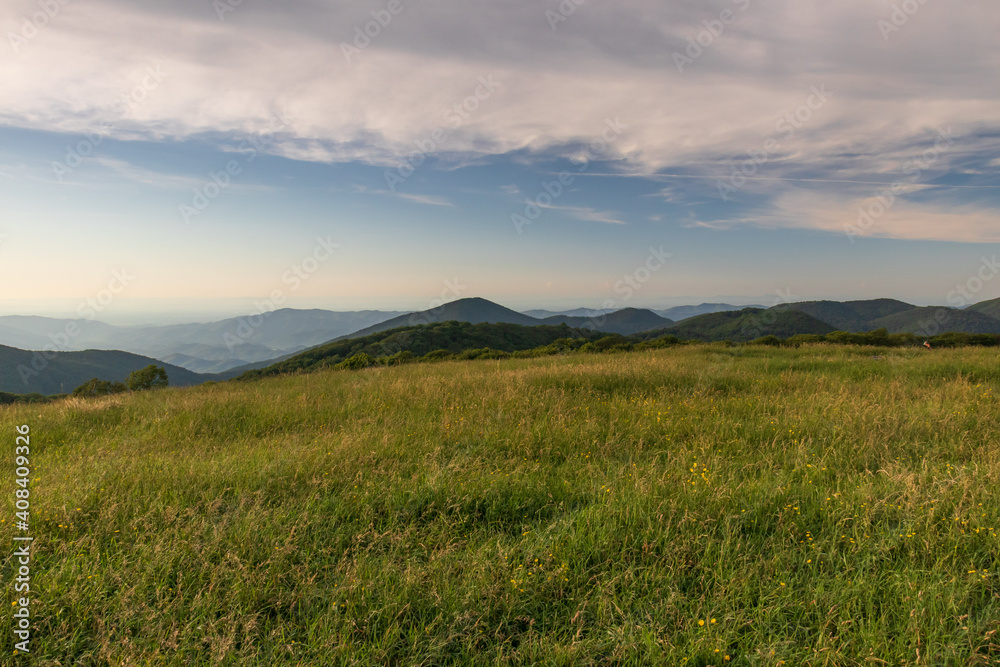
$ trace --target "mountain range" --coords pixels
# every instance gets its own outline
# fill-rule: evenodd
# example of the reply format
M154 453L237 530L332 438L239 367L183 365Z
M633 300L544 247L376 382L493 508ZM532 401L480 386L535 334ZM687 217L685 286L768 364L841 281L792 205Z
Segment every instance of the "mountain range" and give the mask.
M474 323L505 323L530 326L566 324L574 328L584 328L596 331L626 335L655 328L662 328L675 323L671 320L660 316L649 310L628 308L591 317L560 314L539 318L515 311L482 298L475 297L456 300L430 310L402 315L379 323L339 338L357 338L405 326L453 321Z
M51 352L45 353L22 350L0 345L0 391L15 394L38 394L49 395L69 393L88 380L95 377L105 380L121 382L132 372L153 364L164 367L172 386L192 386L217 378L192 372L188 370L147 357L120 351L93 350L74 352Z
M59 320L35 317L0 317L0 392L54 394L68 392L93 377L121 382L130 372L154 363L166 367L171 385L180 386L230 379L249 371L272 367L295 368L320 352L328 359L359 347L357 340L377 336L364 345L383 344L383 334L406 326L411 332L454 321L472 324L514 325L546 334L500 332L487 328L464 331L449 346L495 347L498 340L514 351L540 339L545 346L553 336L593 338L599 334L617 334L641 341L668 335L684 340L745 342L768 336L786 338L799 334L827 334L834 331L863 332L886 329L888 333L910 333L928 337L944 332L1000 334L1000 298L982 302L966 308L922 307L891 299L840 302L818 301L783 304L770 308L737 308L722 304L704 304L690 308L711 311L674 321L648 309L628 308L612 312L580 311L553 314L532 310L543 318L521 313L481 298L465 298L426 311L404 314L381 311L343 313L282 309L257 318L235 318L214 323L147 327L117 327L90 320ZM388 343L398 352L420 350L432 343L422 334L411 334ZM25 350L56 346L65 349L81 348L95 341L102 347L123 343L118 350L82 349L43 354Z
M115 326L92 320L17 316L0 317L0 344L28 350L57 349L61 351L79 351L91 349L120 350L148 357L198 373L218 373L257 362L268 361L300 351L400 314L396 312L375 311L337 312L322 310L280 309L260 315L226 319L218 322L136 327Z

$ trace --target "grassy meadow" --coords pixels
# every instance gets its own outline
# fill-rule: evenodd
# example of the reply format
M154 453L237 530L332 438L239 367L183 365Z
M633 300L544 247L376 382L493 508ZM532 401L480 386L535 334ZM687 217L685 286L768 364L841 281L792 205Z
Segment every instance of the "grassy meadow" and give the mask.
M1000 353L993 349L890 349L814 345L796 349L705 345L643 352L442 363L322 373L0 408L0 430L9 442L4 459L6 508L0 536L12 546L15 425L30 424L32 440L32 665L689 665L1000 665ZM2 557L7 605L15 600L13 545ZM5 664L30 664L12 656L14 636L7 631Z

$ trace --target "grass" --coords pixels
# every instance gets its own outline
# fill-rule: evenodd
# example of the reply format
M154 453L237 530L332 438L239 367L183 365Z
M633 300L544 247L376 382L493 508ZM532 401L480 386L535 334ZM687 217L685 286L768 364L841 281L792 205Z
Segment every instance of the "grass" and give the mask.
M701 345L659 351L496 361L451 362L283 377L51 404L0 407L0 431L10 435L6 488L12 489L14 426L28 423L32 430L32 662L36 665L1000 665L1000 434L1000 363L991 349L882 350L824 345L785 349ZM12 545L12 493L0 536ZM4 579L13 582L14 558L4 557Z

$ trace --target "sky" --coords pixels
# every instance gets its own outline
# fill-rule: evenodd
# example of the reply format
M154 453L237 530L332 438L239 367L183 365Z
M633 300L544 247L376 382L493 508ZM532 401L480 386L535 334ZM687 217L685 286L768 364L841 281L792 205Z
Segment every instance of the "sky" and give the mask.
M4 0L0 19L0 314L68 314L89 302L103 320L236 314L266 304L339 310L421 310L460 297L482 296L514 308L661 307L707 301L772 305L783 301L893 297L921 305L944 304L963 286L969 303L1000 297L994 259L1000 250L1000 5L993 0L840 0L625 0L455 1L416 0Z

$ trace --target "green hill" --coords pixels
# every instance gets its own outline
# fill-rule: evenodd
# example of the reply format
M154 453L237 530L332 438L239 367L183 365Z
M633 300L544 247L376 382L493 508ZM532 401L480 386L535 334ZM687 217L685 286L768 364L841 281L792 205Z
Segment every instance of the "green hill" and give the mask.
M966 333L981 333L1000 334L1000 321L981 312L940 307L921 307L877 319L872 322L872 329L885 328L890 333L910 333L928 335L947 332Z
M475 297L456 300L428 310L401 315L365 328L348 335L342 336L334 340L355 339L402 327L453 321L473 323L508 323L528 326L540 324L541 320L515 311L482 298Z
M318 370L331 367L356 355L364 354L374 359L409 353L414 357L420 357L441 350L454 354L486 348L507 353L549 345L560 339L575 338L594 340L604 337L603 333L574 329L564 324L553 326L525 326L503 323L474 323L455 321L428 325L407 326L356 338L334 341L298 354L265 368L248 371L237 378L243 380L293 372Z
M673 335L683 340L718 341L724 340L741 341L748 341L767 336L785 338L798 334L824 334L832 332L835 328L805 313L793 310L783 311L771 309L746 308L741 310L710 313L692 317L670 327L641 333L637 337L647 340L666 334Z
M0 345L0 392L23 395L36 393L46 395L72 392L77 387L94 377L110 381L124 381L130 373L152 364L164 367L167 372L170 384L176 386L193 386L216 378L212 376L200 375L179 367L163 363L151 358L120 351L90 350L78 352L65 352L47 353L52 359L46 359L41 352L32 352Z
M559 315L544 318L541 323L553 325L563 323L575 328L587 329L624 335L629 335L657 328L664 328L674 324L673 320L660 316L650 310L644 309L627 308L618 311L593 317L586 317Z
M982 302L981 302L968 307L966 310L980 313L994 318L1000 320L1000 298Z
M773 307L772 310L785 311L799 311L828 324L836 330L852 332L865 332L880 328L872 322L877 319L905 312L917 307L894 299L875 299L843 302L831 301L814 301L783 304Z
M374 325L335 340L353 339L401 327L455 321L474 323L505 323L525 326L554 325L565 324L573 328L586 329L626 335L673 324L672 320L664 318L649 310L629 308L593 317L558 314L541 319L515 311L482 298L465 298L444 304L434 309L402 315Z

